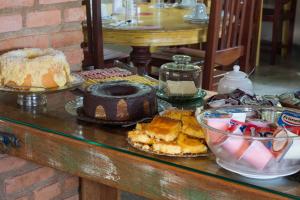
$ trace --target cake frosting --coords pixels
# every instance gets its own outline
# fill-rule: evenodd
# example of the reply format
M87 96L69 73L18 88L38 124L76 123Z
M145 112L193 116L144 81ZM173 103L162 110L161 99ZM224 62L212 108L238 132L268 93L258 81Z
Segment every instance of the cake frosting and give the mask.
M64 86L66 83L70 81L70 67L63 52L50 48L46 49L32 48L26 48L24 49L16 50L8 52L0 56L0 75L1 85L13 87L26 87L31 88L37 87L48 88L52 88Z

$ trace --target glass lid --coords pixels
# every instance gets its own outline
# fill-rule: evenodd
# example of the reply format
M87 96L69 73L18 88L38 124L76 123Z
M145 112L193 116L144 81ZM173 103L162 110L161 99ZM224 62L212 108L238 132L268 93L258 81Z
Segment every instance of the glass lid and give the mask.
M167 63L162 65L162 69L166 70L166 69L182 71L196 71L201 70L201 67L190 63L191 61L191 57L186 55L173 55L172 58L174 62Z
M245 73L241 71L240 72L240 67L239 65L235 65L234 67L233 65L233 71L227 72L225 75L226 78L231 79L243 79L249 76Z

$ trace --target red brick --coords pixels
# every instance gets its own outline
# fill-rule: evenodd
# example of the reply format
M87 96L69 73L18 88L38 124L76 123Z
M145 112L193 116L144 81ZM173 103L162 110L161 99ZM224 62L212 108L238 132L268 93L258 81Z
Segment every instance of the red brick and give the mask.
M71 65L81 64L83 59L83 50L78 48L79 49L65 50L64 52L68 62L69 62L70 66Z
M53 169L47 167L43 167L33 171L14 177L6 179L4 182L5 182L5 191L6 193L10 193L18 191L21 189L25 188L42 181L46 180L54 175L54 173L55 173Z
M0 9L6 8L19 7L26 7L33 6L34 2L34 0L0 0Z
M15 38L3 40L1 41L0 39L0 52L6 50L16 49L21 48L30 47L34 47L45 48L49 46L49 44L48 35L37 35L33 36L28 36Z
M62 3L67 2L78 1L76 0L39 0L39 3L42 4L51 4Z
M61 193L60 184L58 183L54 183L56 184L49 185L45 187L38 190L34 191L34 200L48 200L52 199L57 196Z
M22 16L20 15L9 15L7 16L0 16L0 33L6 32L17 31L21 29L22 27Z
M12 156L8 157L5 158L1 159L0 160L0 173L1 173L17 169L23 166L27 163L25 160L14 157L10 157Z
M52 47L56 47L55 48L59 47L63 47L70 46L76 44L80 44L83 40L83 35L82 31L71 31L69 32L61 32L54 34L53 35L51 39L51 43Z
M86 11L84 6L80 7L67 9L64 11L64 21L67 22L81 21L85 20L86 16Z
M68 191L76 189L80 188L79 187L79 178L77 177L70 177L66 178L66 179L64 183L64 191Z
M57 25L61 23L61 11L59 10L49 10L51 11L46 11L32 12L28 14L27 13L26 26L29 27L39 27L46 26Z
M74 65L71 66L71 72L78 72L82 71L82 63Z
M79 194L75 195L71 197L69 197L63 200L79 200L79 195L77 195Z

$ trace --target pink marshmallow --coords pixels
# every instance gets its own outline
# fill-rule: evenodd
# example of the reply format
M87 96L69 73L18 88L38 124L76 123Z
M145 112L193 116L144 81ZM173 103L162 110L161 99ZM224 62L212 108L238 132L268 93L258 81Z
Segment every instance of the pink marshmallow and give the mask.
M221 145L223 148L231 154L238 158L242 155L249 146L249 145L248 141L242 138L234 137L228 137Z
M241 157L242 158L239 158L244 160L259 170L263 170L264 168L269 162L273 157L273 155L270 151L270 150L266 148L266 147L262 142L258 141L253 141L249 147L244 153Z
M231 119L229 118L208 118L207 121L207 125L219 130L226 131L228 129L228 125L229 125Z
M210 118L208 119L207 120L207 125L219 130L225 131L228 129L228 125L230 121L230 118ZM225 140L227 137L227 136L221 133L216 132L208 130L207 139L208 142L214 144L218 144Z

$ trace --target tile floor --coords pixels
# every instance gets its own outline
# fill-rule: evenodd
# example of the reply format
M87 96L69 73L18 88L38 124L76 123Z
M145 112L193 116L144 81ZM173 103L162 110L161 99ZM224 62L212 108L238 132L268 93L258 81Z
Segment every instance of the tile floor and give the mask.
M267 52L263 52L261 56L260 63L256 70L254 74L250 76L251 80L253 81L255 93L260 95L265 94L275 95L290 91L296 91L300 90L300 47L295 47L291 57L287 59L282 59L279 55L276 65L273 66L269 65L269 61L270 57Z

